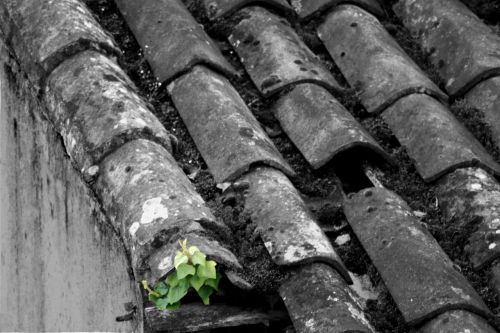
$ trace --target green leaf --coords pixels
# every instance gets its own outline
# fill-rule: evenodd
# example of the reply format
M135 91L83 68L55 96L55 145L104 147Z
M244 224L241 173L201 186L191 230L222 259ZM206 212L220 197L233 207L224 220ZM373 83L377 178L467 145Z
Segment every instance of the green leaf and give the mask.
M213 293L213 289L211 287L207 286L203 286L197 292L200 297L205 305L209 305L210 304L209 299L210 295Z
M181 304L180 302L177 302L169 305L167 305L166 309L169 310L173 311L178 309L179 308Z
M176 269L177 269L179 265L183 264L187 264L189 261L189 259L187 255L181 252L178 252L178 253L174 259L174 265Z
M184 241L179 241L179 243L183 252L188 252L187 245L187 239L182 240Z
M207 260L204 266L198 266L197 275L200 277L204 277L210 279L216 279L216 271L215 267L217 262L209 260L208 262Z
M155 301L155 303L156 307L160 310L166 310L167 306L168 306L168 302L166 298L160 298Z
M191 276L189 280L191 286L197 291L202 287L206 280L206 278L197 276L198 275L193 275L195 276Z
M160 294L156 292L151 289L150 288L146 280L143 280L142 283L144 289L147 290L149 295L151 295L151 294L157 297L158 297L162 296Z
M167 277L165 281L170 287L174 287L178 285L179 281L178 277L177 276L177 272L173 271L175 272L170 273Z
M198 265L205 266L206 260L206 255L201 252L198 249L198 251L193 253L191 259L193 265ZM192 248L191 246L190 250Z
M169 304L173 304L181 300L187 293L190 287L189 281L186 279L181 279L183 280L179 280L179 282L177 286L170 288L167 297Z
M154 287L154 291L158 293L162 296L166 295L168 292L168 286L163 282L157 282Z
M205 285L209 286L216 290L218 290L218 288L219 282L221 278L221 274L217 272L216 277L215 279L208 279L205 281Z
M188 250L188 252L191 256L195 254L197 252L201 252L198 247L194 246L190 246Z
M177 277L179 280L183 279L187 276L189 275L193 275L197 272L196 271L195 267L189 264L187 264L183 263L178 266L176 271L177 273Z
M150 293L148 296L148 298L149 300L155 302L156 304L156 302L159 298L160 297Z

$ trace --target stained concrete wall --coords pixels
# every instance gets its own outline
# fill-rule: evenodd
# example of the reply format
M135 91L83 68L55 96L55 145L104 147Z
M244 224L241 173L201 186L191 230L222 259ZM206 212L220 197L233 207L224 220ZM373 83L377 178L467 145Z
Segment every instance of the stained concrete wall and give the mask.
M122 243L106 222L95 200L69 161L61 141L49 124L41 115L42 108L29 88L25 79L16 75L15 64L9 56L0 38L0 331L134 331L135 321L116 322L115 317L125 314L123 303L135 301L134 286L128 274L128 264Z

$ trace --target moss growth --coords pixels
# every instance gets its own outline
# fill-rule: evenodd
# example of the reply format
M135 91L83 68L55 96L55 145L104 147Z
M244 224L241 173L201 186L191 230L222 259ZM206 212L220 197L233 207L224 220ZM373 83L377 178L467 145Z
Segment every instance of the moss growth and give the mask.
M459 99L453 103L450 109L457 118L478 140L487 150L493 157L496 161L500 161L500 149L493 138L493 134L490 126L485 122L484 115L481 111L473 107L464 99Z

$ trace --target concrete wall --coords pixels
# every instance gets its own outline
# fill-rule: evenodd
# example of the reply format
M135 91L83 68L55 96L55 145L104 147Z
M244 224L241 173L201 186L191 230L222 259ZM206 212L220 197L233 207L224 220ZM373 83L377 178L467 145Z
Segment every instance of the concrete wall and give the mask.
M41 115L41 107L30 91L24 78L19 78L0 38L0 331L133 331L134 321L116 322L115 317L125 314L123 303L135 301L134 287L127 270L129 266L120 240L108 225L88 189L70 163L60 139Z

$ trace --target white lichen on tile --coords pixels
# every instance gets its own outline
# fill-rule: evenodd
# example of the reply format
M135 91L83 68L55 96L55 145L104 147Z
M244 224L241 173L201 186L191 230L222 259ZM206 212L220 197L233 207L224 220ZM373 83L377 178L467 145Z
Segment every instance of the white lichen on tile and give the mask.
M140 224L148 224L155 221L155 220L160 218L167 219L169 215L169 211L167 207L166 207L161 203L162 199L161 197L157 197L145 201L142 207L143 212L141 217Z

